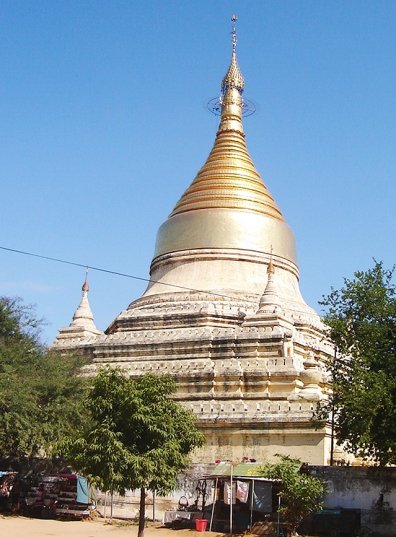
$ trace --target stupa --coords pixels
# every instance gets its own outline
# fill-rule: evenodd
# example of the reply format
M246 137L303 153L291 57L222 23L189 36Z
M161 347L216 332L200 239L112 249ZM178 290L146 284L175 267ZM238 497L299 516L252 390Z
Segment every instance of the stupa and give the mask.
M236 50L236 30L233 26L231 63L221 83L220 122L213 147L208 158L159 230L150 271L150 282L143 296L133 301L101 334L87 316L83 319L84 329L75 330L78 308L71 326L59 332L53 347L62 352L74 350L91 359L86 371L93 374L103 365L119 366L133 377L146 373L169 374L175 378L178 387L176 398L197 415L199 426L206 436L207 444L194 457L199 462L212 462L218 459L240 460L245 457L263 461L279 453L298 457L311 464L325 464L329 462L330 434L325 428L316 429L311 417L318 401L326 396L327 382L323 364L332 357L333 350L319 316L305 302L300 292L294 237L274 199L258 173L247 150L242 119L244 107L243 95L245 83L238 64Z
M60 342L64 346L68 346L68 340L73 347L76 341L85 340L102 335L103 335L103 332L97 329L94 322L94 319L88 298L89 286L87 276L86 277L82 287L82 298L74 314L71 322L69 326L61 329L59 331L56 342Z

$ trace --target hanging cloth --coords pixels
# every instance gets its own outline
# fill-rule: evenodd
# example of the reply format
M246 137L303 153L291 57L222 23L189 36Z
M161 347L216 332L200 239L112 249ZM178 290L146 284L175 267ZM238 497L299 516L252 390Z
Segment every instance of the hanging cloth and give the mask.
M248 499L249 491L249 483L247 482L241 481L237 481L236 484L237 484L237 488L236 497L239 501L243 503L247 503Z
M225 482L224 485L224 503L228 505L230 505L231 501L231 485L229 482ZM236 484L237 483L233 482L232 489L232 503L235 504L236 502Z

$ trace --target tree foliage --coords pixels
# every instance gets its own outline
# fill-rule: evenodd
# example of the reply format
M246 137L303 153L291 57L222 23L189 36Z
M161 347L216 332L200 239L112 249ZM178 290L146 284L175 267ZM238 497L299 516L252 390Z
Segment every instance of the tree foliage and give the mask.
M48 351L39 343L39 329L41 321L36 318L31 307L25 305L18 299L0 297L0 449L3 456L15 457L32 456L42 454L51 455L62 437L76 426L82 416L81 402L83 397L85 381L77 376L82 361L74 357L65 358Z
M127 489L141 489L139 535L143 535L145 510L144 497L147 489L154 491L160 495L165 495L176 488L178 475L189 463L188 454L196 447L203 445L204 437L196 428L194 414L170 398L175 391L175 383L170 376L145 375L135 379L130 379L119 370L107 368L101 370L95 378L92 391L88 394L86 405L89 415L85 428L81 429L77 438L71 438L64 446L64 453L74 467L92 480L103 490L117 491L122 493Z
M300 460L296 458L292 458L288 456L278 455L279 462L273 463L268 463L259 468L259 474L267 478L280 480L280 505L279 512L286 523L292 535L296 534L296 531L303 518L313 512L321 510L323 505L323 499L325 492L325 484L318 478L300 472L302 464Z
M393 270L385 270L381 262L375 262L373 267L366 271L355 272L353 279L345 279L342 289L332 291L321 303L327 308L325 322L330 326L332 339L336 346L337 355L330 365L333 385L333 396L320 407L319 418L334 411L334 426L337 439L342 443L346 450L365 458L370 458L382 465L396 462L396 290L393 281Z

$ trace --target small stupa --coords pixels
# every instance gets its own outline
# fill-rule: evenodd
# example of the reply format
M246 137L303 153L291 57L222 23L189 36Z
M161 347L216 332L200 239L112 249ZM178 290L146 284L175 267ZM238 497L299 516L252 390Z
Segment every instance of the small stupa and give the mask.
M82 298L73 316L70 325L60 329L53 347L62 346L75 345L76 341L81 340L85 341L103 334L103 332L97 329L94 322L94 318L92 312L88 299L89 286L87 274L82 287Z

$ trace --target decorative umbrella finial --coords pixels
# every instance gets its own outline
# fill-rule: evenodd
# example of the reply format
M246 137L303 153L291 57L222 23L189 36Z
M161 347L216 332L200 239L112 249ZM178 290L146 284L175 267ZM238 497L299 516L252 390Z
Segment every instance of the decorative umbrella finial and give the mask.
M232 23L232 54L231 63L227 72L222 82L221 88L223 97L228 89L234 88L238 90L241 95L244 89L244 79L241 73L237 62L236 53L237 38L236 27L236 23L237 19L236 15L232 15L231 19Z
M86 269L85 280L82 287L82 291L86 293L89 291L88 276L88 271L89 269L87 265Z
M236 32L236 27L237 17L236 15L232 15L231 20L233 22L232 31L232 48L233 54L236 54L237 37Z

